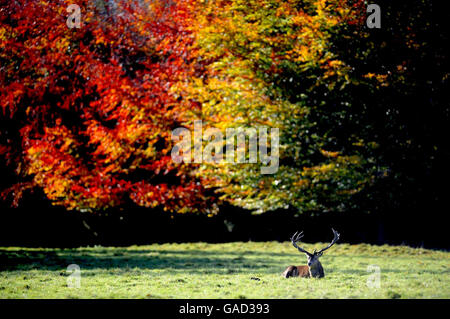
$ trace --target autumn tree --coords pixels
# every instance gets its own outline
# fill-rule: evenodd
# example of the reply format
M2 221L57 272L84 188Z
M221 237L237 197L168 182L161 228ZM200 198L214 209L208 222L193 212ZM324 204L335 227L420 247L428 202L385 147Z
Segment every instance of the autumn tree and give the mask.
M449 40L438 30L446 26L431 21L431 4L424 0L406 2L378 1L382 11L381 29L369 29L366 24L367 4L364 0L278 0L78 1L82 15L81 28L69 28L66 22L68 1L21 1L2 3L0 14L0 112L0 153L8 175L3 181L3 196L17 203L24 190L40 188L53 203L70 208L92 211L132 203L148 207L163 207L172 211L207 210L213 208L212 201L220 199L259 212L287 207L316 212L358 210L383 210L391 203L413 205L424 192L422 184L431 187L445 169L448 156L441 131L449 115L444 96L448 77L445 49L434 50L430 38L439 33L441 44ZM261 174L261 159L256 163L177 164L170 157L172 129L180 127L192 129L194 120L202 120L205 128L217 128L224 133L229 128L280 128L280 168L273 174ZM414 189L413 196L403 196L405 189Z
M207 75L193 80L184 90L201 103L204 117L212 126L227 127L250 127L259 125L280 128L280 166L277 174L261 175L259 164L232 165L203 165L202 174L217 177L210 186L236 205L260 211L294 207L300 211L344 211L364 207L369 211L380 204L379 192L386 180L390 179L393 184L408 177L402 173L395 158L388 158L386 153L395 145L398 153L407 152L412 140L407 137L405 122L409 115L398 116L399 110L410 107L403 101L429 97L423 78L416 71L426 55L431 62L430 46L424 37L432 31L429 25L429 6L426 1L417 1L417 5L381 3L383 24L383 29L369 29L366 24L368 6L364 1L282 0L249 1L234 0L230 1L199 2L198 14L193 24L200 58L207 63Z
M327 115L339 118L341 107L349 109L353 103L348 92L353 82L351 65L346 64L333 48L332 36L342 28L360 19L361 3L354 7L343 1L237 1L227 1L205 2L196 19L196 40L201 58L208 62L208 76L196 79L184 91L190 92L190 98L200 101L205 119L213 126L228 127L266 126L280 129L280 168L275 174L265 175L260 174L260 164L231 164L203 166L203 171L218 178L209 186L217 188L223 197L237 205L262 211L292 206L302 210L345 209L342 199L358 192L367 184L371 182L374 170L369 157L363 157L357 148L373 145L372 140L362 140L354 130L343 140L332 133L332 129L320 124L316 116L317 109L331 108Z
M174 163L170 156L171 143L170 132L180 125L189 125L191 114L199 110L199 105L190 101L181 101L181 97L171 92L172 85L200 72L202 67L193 60L188 49L193 39L192 34L185 26L190 14L188 1L115 1L112 8L110 2L81 0L76 2L81 9L81 28L69 28L66 21L71 13L66 10L71 1L22 1L3 2L0 13L0 55L1 69L0 102L1 108L0 151L14 177L3 192L3 197L12 199L15 206L25 189L41 188L53 203L72 209L91 211L133 203L148 207L162 207L168 210L181 212L212 207L204 194L201 180L189 174L192 168Z

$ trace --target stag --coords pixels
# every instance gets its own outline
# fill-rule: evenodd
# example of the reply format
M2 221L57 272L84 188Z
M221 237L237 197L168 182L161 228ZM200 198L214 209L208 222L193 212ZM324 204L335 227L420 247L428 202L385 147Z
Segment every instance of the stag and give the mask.
M298 249L301 253L305 253L307 258L307 265L297 266L290 266L284 271L282 275L286 278L293 277L304 277L309 278L311 277L320 278L324 277L324 271L319 259L322 255L324 251L328 249L336 243L340 239L340 234L333 229L332 229L334 237L331 243L326 247L318 251L314 250L312 254L297 245L303 236L303 231L299 233L297 232L291 237L291 241L294 247Z

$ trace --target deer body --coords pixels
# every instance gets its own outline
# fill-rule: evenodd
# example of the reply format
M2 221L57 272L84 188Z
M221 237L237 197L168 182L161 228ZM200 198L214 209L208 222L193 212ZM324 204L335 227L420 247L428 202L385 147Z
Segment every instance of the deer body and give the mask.
M292 244L296 248L301 252L306 254L307 260L308 261L307 265L297 266L290 266L284 271L282 275L286 278L293 277L299 277L310 278L312 277L317 278L321 278L325 276L324 271L322 265L319 260L325 250L329 248L339 239L340 235L333 228L334 238L332 242L326 248L322 249L318 252L315 249L312 254L297 245L297 244L303 236L303 232L299 233L300 234L295 233L291 239Z
M283 276L286 278L293 277L298 277L309 278L311 277L320 278L324 277L324 273L322 265L321 265L319 261L319 265L313 268L310 267L306 265L298 266L290 266L283 272Z

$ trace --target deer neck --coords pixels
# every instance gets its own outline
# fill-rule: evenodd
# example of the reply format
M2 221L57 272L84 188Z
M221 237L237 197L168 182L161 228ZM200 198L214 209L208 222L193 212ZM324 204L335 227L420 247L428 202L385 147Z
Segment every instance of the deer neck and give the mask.
M311 266L309 268L310 273L311 277L323 277L324 275L323 268L320 262L318 260L318 262Z

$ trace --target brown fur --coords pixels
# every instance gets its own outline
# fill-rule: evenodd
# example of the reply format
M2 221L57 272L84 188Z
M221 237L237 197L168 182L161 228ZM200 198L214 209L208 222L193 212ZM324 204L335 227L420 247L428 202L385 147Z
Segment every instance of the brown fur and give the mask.
M305 266L290 266L283 272L283 276L286 278L293 277L302 277L307 278L311 277L310 271L308 266L304 265Z
M324 270L318 258L322 255L315 252L308 257L308 265L296 266L289 266L283 273L284 278L294 277L301 277L308 278L312 277L316 278L320 278L324 277Z

